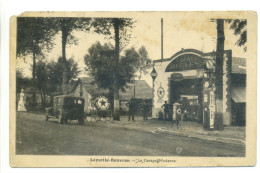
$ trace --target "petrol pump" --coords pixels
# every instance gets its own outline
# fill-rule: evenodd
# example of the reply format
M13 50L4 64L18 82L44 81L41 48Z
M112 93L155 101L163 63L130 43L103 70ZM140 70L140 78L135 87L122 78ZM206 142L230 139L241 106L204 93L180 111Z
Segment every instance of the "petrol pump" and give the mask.
M205 69L203 77L203 120L204 128L208 130L214 130L215 117L216 111L216 96L215 79L216 81L215 72L215 63L213 59L211 59L207 61L205 65Z

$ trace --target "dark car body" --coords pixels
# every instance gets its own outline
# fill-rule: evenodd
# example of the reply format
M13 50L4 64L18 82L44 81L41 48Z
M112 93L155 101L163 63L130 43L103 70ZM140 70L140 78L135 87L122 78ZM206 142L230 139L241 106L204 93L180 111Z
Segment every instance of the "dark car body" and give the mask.
M47 108L46 109L46 120L47 122L49 118L57 118L59 123L66 123L68 119L69 120L78 120L80 124L84 123L84 102L85 102L84 98L71 96L63 95L59 95L61 96L55 96L53 100L53 107Z

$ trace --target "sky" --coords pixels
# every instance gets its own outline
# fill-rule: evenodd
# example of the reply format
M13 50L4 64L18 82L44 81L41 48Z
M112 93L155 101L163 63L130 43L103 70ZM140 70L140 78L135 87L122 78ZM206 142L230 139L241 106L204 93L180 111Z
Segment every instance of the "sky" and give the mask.
M163 39L164 45L164 58L169 58L174 54L182 49L186 49L190 48L199 50L203 52L211 52L216 50L216 38L217 36L216 23L211 21L206 15L200 16L194 15L190 14L171 16L169 15L163 18L163 31L164 35ZM155 60L161 58L161 16L147 16L139 16L133 19L136 21L132 30L132 37L126 49L132 47L138 49L142 46L146 47L150 59ZM105 38L105 36L92 32L75 31L73 34L78 40L78 45L67 45L66 50L67 59L73 57L78 64L81 71L79 77L86 76L84 72L84 55L86 55L89 47L97 41L101 42L102 44L108 42L114 44L114 40ZM225 49L232 49L232 56L246 58L247 54L242 50L244 49L235 45L235 44L238 39L238 36L234 36L233 31L229 29L229 24L225 23ZM59 32L54 39L55 45L50 53L47 54L46 59L48 61L54 60L55 62L61 55L61 35ZM30 54L25 60L21 59L17 59L17 68L23 69L24 76L31 77L30 63L32 65L32 57ZM152 79L149 73L141 78L146 80L149 85L152 86Z

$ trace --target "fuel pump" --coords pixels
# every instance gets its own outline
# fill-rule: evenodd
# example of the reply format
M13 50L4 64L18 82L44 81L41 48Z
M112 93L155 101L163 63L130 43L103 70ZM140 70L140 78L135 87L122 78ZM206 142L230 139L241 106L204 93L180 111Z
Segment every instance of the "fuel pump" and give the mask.
M206 65L203 77L203 120L204 128L208 130L213 130L214 128L215 119L216 109L216 101L215 90L216 92L215 85L215 79L216 81L215 72L215 68L214 61L212 60L208 60L208 61L206 64Z

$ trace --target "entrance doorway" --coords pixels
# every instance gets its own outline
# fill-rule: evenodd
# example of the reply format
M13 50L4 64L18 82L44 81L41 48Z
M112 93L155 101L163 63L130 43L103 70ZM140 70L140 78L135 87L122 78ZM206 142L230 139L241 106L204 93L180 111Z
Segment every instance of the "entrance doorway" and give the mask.
M184 79L180 81L178 81L170 80L170 96L169 101L170 105L174 104L174 103L178 102L182 104L182 108L183 120L202 122L203 116L202 117L203 100L202 95L203 97L203 89L202 78L198 78L194 79Z

